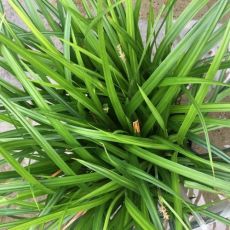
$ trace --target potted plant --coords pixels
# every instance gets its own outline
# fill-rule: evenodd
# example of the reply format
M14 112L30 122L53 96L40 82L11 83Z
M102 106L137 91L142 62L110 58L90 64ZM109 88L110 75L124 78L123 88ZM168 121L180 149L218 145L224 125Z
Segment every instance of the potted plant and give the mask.
M228 0L219 1L202 17L193 26L176 44L175 42L185 27L208 2L208 0L193 0L177 19L172 13L176 0L165 1L158 13L154 10L153 1L150 0L146 36L141 35L139 23L142 1L122 0L118 1L106 0L82 0L80 6L73 1L58 0L55 4L45 0L24 0L23 4L18 0L9 0L10 5L24 23L22 27L7 20L1 6L0 66L18 82L18 86L0 77L0 120L10 124L12 129L0 132L0 144L1 164L10 166L7 171L0 172L1 215L12 218L0 224L1 229L114 229L189 229L205 225L214 219L230 226L229 220L210 209L218 203L223 204L230 195L230 159L227 148L217 148L210 139L210 132L230 126L230 119L217 117L216 113L229 112L229 84L226 78L226 70L230 66L228 49L230 38L230 20L223 20L230 11L230 4ZM223 196L222 200L214 199L210 202L200 205L194 202L196 195L189 196L184 194L188 189ZM215 45L219 45L216 53L206 56ZM194 145L202 148L202 155Z

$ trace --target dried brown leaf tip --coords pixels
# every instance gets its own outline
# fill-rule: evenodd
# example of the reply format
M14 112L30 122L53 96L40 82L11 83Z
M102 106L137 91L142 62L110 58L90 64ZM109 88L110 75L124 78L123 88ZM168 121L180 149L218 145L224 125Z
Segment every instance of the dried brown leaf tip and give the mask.
M117 51L121 60L125 63L126 62L126 58L125 53L124 53L120 44L118 44L117 47Z
M164 203L161 203L159 209L159 211L163 216L164 221L168 221L169 220L169 216L168 212L166 208L163 204Z
M87 212L85 211L82 211L78 212L63 228L62 229L62 230L66 230L69 229L70 226L82 216Z
M139 134L140 134L141 130L140 129L140 125L139 120L137 120L133 122L133 127L134 133Z
M59 175L59 174L63 171L59 170L57 171L51 175L51 177L55 177Z

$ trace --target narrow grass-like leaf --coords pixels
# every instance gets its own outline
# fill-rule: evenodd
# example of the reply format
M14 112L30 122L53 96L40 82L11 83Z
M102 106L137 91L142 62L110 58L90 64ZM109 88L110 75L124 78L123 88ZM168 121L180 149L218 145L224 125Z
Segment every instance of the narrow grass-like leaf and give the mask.
M105 41L103 29L103 21L101 21L98 27L99 40L100 44L101 52L101 58L103 62L103 66L104 74L106 85L108 88L108 93L112 104L118 119L123 127L124 129L130 128L130 125L128 120L125 114L121 104L119 100L118 99L116 91L114 85L111 75L110 69L107 67L109 66L108 61L107 55L105 47ZM99 0L98 5L98 12L100 13L102 10L102 5L103 5L101 0Z
M144 229L147 230L154 230L155 228L142 214L141 212L133 203L128 197L129 196L126 196L125 201L125 205L130 215L132 216L136 223Z
M37 180L25 169L20 164L12 155L11 157L11 153L6 150L2 147L0 145L0 153L13 168L14 166L14 168L19 175L20 175L26 180L33 186L35 186L39 189L46 192L51 193L53 191L47 188L43 185Z
M62 159L55 151L52 147L42 136L38 131L38 130L33 127L21 114L20 112L16 110L12 102L1 94L0 97L1 100L4 105L8 110L14 114L14 115L20 122L35 140L46 152L46 153L61 170L67 174L72 175L76 174L73 171Z
M167 135L167 132L165 124L163 119L160 114L157 110L155 106L154 106L150 100L141 88L140 86L139 88L140 92L149 108L152 113L153 117L154 116L161 128L164 132L165 135Z
M208 80L212 80L217 72L223 56L229 44L230 40L230 22L229 22L225 33L223 37L223 40L217 53L214 59L206 76L207 81ZM190 127L196 113L196 110L193 106L189 109L188 114L181 126L178 132L178 139L179 141L183 140L184 137L189 128ZM199 90L197 94L195 99L198 104L201 104L203 101L208 91L208 87L203 85Z

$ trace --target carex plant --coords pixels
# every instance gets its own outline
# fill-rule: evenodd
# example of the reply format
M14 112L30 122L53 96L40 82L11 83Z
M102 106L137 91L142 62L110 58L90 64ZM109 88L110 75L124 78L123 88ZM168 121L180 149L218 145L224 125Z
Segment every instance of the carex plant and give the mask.
M9 0L7 1L23 23L22 27L8 20L1 5L0 65L17 84L0 77L0 119L2 124L9 123L11 128L0 133L0 165L8 169L0 171L0 201L1 229L69 229L100 230L112 229L121 230L130 229L159 230L168 228L173 229L191 229L195 226L203 226L214 219L230 226L230 220L209 209L218 203L227 201L230 193L230 162L229 149L218 148L210 142L210 131L230 127L230 120L215 115L222 112L230 112L229 96L230 92L226 71L230 66L228 46L230 41L229 0L217 0L215 5L203 16L197 20L188 32L178 39L186 26L209 1L205 0L193 0L177 18L173 13L176 0L164 1L159 11L154 10L153 0L149 4L145 35L140 32L140 11L143 1L121 0L83 0L78 4L71 0L57 0L56 3L45 0ZM185 196L186 189L223 195L223 200L214 199L209 203L198 205L192 201L197 197ZM216 52L210 55L210 50L217 46ZM197 149L203 148L202 155ZM200 148L194 148L194 144Z

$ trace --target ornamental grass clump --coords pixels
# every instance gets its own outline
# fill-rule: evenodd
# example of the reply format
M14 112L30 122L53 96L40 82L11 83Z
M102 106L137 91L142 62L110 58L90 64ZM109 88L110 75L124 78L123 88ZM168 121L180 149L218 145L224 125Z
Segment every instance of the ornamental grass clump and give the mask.
M21 27L8 20L1 6L0 65L19 84L16 85L0 77L0 115L1 123L9 123L11 128L0 133L0 167L7 166L7 170L0 172L0 193L1 217L11 217L0 222L0 229L47 229L121 230L130 229L159 230L168 228L179 230L203 226L214 219L230 226L230 220L209 209L217 203L226 202L230 194L230 162L229 149L218 148L210 142L210 131L230 127L230 120L212 114L230 111L229 96L229 81L226 77L226 71L230 66L228 46L230 41L229 0L219 0L203 17L196 21L190 30L178 41L179 36L186 26L209 1L205 0L193 0L177 19L172 13L176 0L165 1L160 10L156 13L151 0L147 21L146 36L141 35L139 23L142 1L123 0L119 1L107 0L82 0L80 6L71 0L58 0L56 4L43 0L7 0L24 25ZM193 202L193 197L185 196L186 189L195 189L199 192L207 192L215 195L221 194L224 200L215 199L203 205ZM211 49L218 45L215 55L209 55ZM199 147L203 149L203 155L198 151Z

